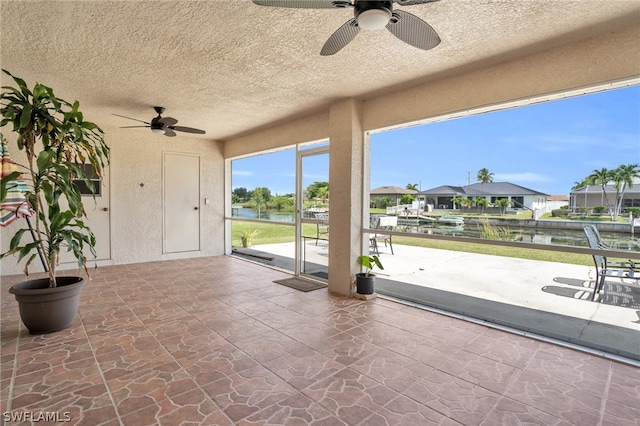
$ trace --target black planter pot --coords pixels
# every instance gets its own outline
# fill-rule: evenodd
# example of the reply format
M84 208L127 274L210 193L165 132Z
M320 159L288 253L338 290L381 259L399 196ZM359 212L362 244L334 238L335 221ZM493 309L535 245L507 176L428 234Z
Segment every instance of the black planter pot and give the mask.
M57 287L50 289L48 278L26 281L15 285L10 288L9 292L13 294L18 302L20 315L22 321L31 334L39 334L55 332L67 328L72 322L78 310L80 292L85 281L82 277L57 277Z
M368 278L365 273L356 273L356 290L358 294L368 295L369 294L373 294L374 292L375 275L370 273Z

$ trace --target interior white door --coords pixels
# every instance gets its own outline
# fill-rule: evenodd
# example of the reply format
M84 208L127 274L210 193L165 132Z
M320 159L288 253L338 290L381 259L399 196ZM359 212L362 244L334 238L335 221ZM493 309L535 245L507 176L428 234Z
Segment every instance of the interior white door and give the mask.
M164 253L172 253L194 251L200 251L200 157L195 155L172 153L164 153L163 187L164 191Z

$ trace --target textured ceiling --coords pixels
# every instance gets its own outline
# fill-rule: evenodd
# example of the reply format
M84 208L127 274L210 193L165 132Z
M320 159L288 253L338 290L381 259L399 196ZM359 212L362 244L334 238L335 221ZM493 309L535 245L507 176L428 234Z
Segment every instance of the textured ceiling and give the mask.
M396 7L416 15L429 23L441 37L442 43L431 51L422 51L405 44L386 31L363 31L345 48L333 56L320 56L319 52L326 39L341 25L353 16L351 9L281 9L257 6L249 0L219 1L2 1L0 20L1 66L32 83L37 81L54 88L58 96L70 100L79 100L89 119L103 126L129 126L137 123L111 115L115 113L149 121L154 115L152 105L166 106L165 116L177 117L180 125L205 129L207 134L198 138L226 139L278 121L324 108L337 99L354 97L363 98L492 64L624 26L640 24L640 1L612 0L443 0L430 4Z

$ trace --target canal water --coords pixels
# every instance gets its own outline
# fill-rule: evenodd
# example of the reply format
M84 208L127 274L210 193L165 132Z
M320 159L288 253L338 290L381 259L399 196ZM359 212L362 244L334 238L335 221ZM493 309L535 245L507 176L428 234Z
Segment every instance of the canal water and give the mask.
M571 230L528 228L502 227L508 231L511 240L531 243L552 245L586 247L588 246L584 232L580 230ZM482 226L477 224L466 224L460 227L432 225L412 225L404 226L400 225L394 230L407 232L434 235L445 235L478 238L482 238ZM261 212L259 216L257 211L249 208L232 208L232 217L268 220L273 221L293 223L295 215L291 212ZM601 232L604 241L619 250L640 251L640 235L633 235L626 233Z
M508 232L510 240L514 241L541 244L565 246L588 247L588 243L585 235L582 230L565 230L550 228L528 228L504 227L502 228ZM478 224L466 224L460 227L434 226L417 226L398 227L398 230L404 230L410 233L420 233L434 235L446 235L479 238L482 238L482 227ZM620 250L640 251L640 235L633 236L629 233L623 233L601 232L603 240L613 248Z
M290 212L284 212L262 211L259 213L255 210L250 208L238 207L232 207L232 217L235 217L249 219L257 219L293 223L295 219L294 218L294 213Z

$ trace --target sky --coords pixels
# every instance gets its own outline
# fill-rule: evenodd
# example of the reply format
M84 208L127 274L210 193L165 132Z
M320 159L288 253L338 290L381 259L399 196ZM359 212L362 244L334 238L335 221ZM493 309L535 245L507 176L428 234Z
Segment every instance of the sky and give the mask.
M640 86L625 88L521 107L378 133L371 134L371 189L383 186L396 186L404 188L408 184L417 184L422 191L442 185L462 186L475 183L478 170L484 167L493 173L493 182L509 182L550 195L568 195L575 183L581 181L594 170L604 168L613 169L623 164L640 163ZM244 187L250 190L259 186L269 187L275 195L295 192L295 151L290 150L261 156L233 161L232 188ZM328 164L321 159L310 159L305 166L305 186L315 180L327 180Z

